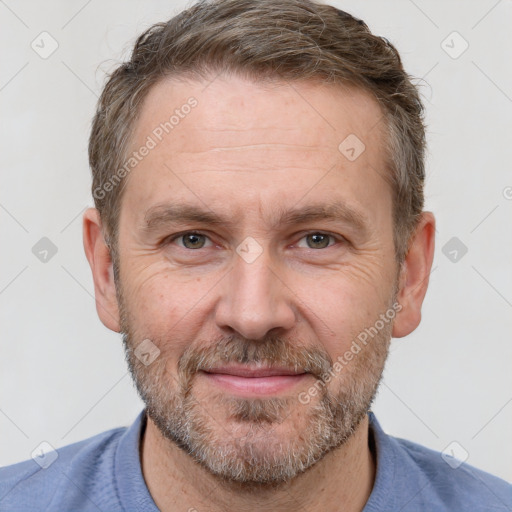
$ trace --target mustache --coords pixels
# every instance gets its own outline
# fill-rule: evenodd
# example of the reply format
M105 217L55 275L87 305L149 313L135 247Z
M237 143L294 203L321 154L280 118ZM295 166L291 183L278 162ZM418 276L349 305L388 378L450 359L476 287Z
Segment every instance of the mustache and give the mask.
M185 350L178 362L178 374L182 383L189 383L195 374L201 371L209 371L225 363L254 364L284 367L292 369L296 372L310 373L318 378L331 370L333 363L332 359L323 348L311 347L299 342L292 343L278 336L269 336L262 340L250 340L234 336L221 338L217 343L199 346L191 346Z

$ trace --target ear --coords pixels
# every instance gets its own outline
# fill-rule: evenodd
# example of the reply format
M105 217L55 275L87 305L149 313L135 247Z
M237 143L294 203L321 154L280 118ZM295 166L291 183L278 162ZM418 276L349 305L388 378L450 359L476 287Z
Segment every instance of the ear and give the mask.
M94 208L88 208L83 215L83 240L85 252L92 271L94 283L96 304L96 308L100 319L105 326L115 332L120 332L120 328L119 311L116 294L116 290L113 273L113 265L109 249L104 240L101 221L98 210Z
M397 315L394 322L392 336L396 338L404 337L414 331L421 321L421 307L427 290L434 253L435 225L435 218L431 212L423 212L416 228L411 238L408 252L402 265L400 273L399 289L397 299L402 308Z

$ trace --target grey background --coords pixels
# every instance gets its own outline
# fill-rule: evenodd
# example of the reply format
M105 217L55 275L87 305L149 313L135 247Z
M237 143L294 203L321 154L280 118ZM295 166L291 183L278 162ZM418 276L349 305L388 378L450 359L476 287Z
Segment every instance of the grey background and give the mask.
M0 0L0 104L1 142L0 226L2 240L0 286L1 355L0 360L0 465L28 458L43 440L56 448L113 427L130 424L142 406L135 393L125 365L120 336L105 329L95 311L91 273L82 247L81 212L92 204L86 146L90 123L105 72L126 57L136 36L154 22L165 20L185 6L185 2L89 1L14 2ZM511 1L339 1L334 4L365 20L373 31L388 38L400 51L408 72L425 80L421 89L426 104L429 139L427 206L438 218L436 255L421 326L407 338L394 341L374 410L385 431L464 458L470 463L512 482L512 383L510 334L512 330L511 143L512 86ZM45 59L30 46L49 52L53 38L59 47Z

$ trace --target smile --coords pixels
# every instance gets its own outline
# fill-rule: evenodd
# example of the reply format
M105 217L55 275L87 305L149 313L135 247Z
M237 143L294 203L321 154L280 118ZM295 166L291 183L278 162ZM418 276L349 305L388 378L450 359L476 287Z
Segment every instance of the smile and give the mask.
M259 397L263 395L272 395L289 391L306 378L310 374L299 371L294 371L293 369L277 367L250 367L246 365L240 366L231 366L219 367L200 372L212 384L232 393L248 396Z

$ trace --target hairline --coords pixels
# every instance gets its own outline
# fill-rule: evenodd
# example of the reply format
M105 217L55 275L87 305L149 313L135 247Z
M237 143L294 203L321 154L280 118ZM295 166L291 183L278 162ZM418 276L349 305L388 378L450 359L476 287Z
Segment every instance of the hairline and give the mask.
M298 83L312 84L358 91L367 94L377 104L382 115L377 124L385 124L381 128L382 148L390 148L392 139L395 138L393 120L388 114L375 92L371 87L358 80L328 81L321 76L300 77L292 80L282 77L277 73L259 73L253 70L241 69L226 69L219 66L210 66L201 66L179 71L177 73L167 72L157 77L150 83L139 89L143 91L143 96L136 108L134 116L130 120L124 145L124 151L122 151L118 161L122 162L126 160L134 146L137 126L148 97L153 89L163 81L168 80L179 83L208 81L212 76L216 77L220 75L245 78L259 85L271 84L284 85L289 82ZM397 236L396 201L396 184L394 183L397 179L395 167L392 156L389 151L383 150L383 172L379 174L391 188L392 204L393 238L397 259L401 264ZM128 183L130 174L123 179L115 201L113 233L104 233L105 241L115 256L118 256L119 228L124 190Z

